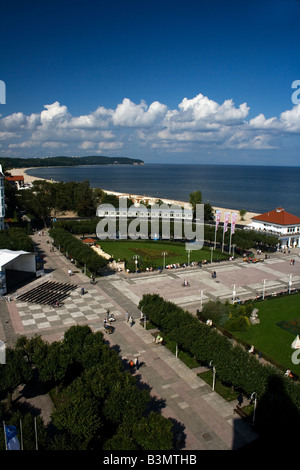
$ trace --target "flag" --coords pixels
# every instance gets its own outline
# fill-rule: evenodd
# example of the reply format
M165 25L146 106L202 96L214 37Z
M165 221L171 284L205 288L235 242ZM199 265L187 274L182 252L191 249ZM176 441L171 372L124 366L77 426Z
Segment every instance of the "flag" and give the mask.
M228 212L226 212L224 218L224 234L227 230L229 219L230 213Z
M235 230L235 227L237 218L237 214L232 214L231 223L231 234L234 234Z
M7 450L20 450L20 446L19 441L17 435L17 430L15 426L9 425L5 425L6 442L7 446Z
M220 210L216 210L216 223L215 230L219 229L218 228L219 222L220 222L221 212Z

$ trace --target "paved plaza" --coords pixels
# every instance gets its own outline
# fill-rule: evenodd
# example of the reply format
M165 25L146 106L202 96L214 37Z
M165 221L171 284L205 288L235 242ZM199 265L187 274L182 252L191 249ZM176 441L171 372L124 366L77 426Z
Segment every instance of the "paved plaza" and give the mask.
M156 293L194 313L201 307L201 303L213 299L232 299L234 285L236 294L241 300L261 295L264 287L266 294L287 290L290 280L293 286L300 285L300 258L297 251L286 255L277 253L260 263L249 264L241 260L206 265L202 268L196 267L168 270L161 272L133 274L118 273L99 278L96 285L91 285L88 278L80 271L75 270L73 276L68 277L68 269L73 265L58 251L50 252L47 235L43 236L36 234L34 240L45 255L45 279L49 277L61 282L67 282L77 285L64 302L60 308L18 301L18 297L8 303L0 302L0 338L6 340L7 344L13 344L19 335L31 336L38 334L49 342L61 339L64 333L71 325L88 324L95 331L103 331L106 340L113 346L117 347L122 358L130 359L138 356L143 365L137 373L137 377L150 388L163 415L173 420L176 428L185 434L185 450L237 449L253 441L256 437L249 424L233 413L236 403L228 403L197 376L198 370L190 370L166 348L154 344L152 334L139 323L140 313L137 308L139 301L145 293ZM108 335L104 330L103 322L108 308L116 318L114 334ZM124 320L127 309L133 315L135 322L131 328ZM183 287L183 279L188 279L190 287ZM214 280L211 276L212 269L218 274ZM295 258L295 264L290 263L291 258ZM39 278L33 285L44 280ZM82 286L86 292L81 296ZM51 411L47 410L48 420Z

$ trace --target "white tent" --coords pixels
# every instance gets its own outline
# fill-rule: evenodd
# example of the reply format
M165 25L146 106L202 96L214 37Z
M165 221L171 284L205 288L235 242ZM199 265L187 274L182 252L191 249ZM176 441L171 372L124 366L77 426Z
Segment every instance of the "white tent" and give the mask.
M300 342L299 335L297 335L291 346L291 348L295 349L299 349L300 347Z
M2 249L0 252L0 295L3 295L7 293L7 281L11 286L11 283L21 278L23 279L27 278L32 275L37 275L36 262L36 258L35 253L28 252L24 251L14 251L6 249Z
M13 270L21 271L36 272L35 254L33 253L22 251L14 251L6 249L2 249L0 252L0 272L7 268Z

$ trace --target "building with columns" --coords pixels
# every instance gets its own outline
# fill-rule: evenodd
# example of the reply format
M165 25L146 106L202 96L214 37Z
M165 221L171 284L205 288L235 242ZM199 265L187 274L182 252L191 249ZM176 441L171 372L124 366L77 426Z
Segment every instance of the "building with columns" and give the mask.
M285 211L284 208L278 207L278 208L260 215L256 216L251 219L253 221L246 227L254 230L261 231L274 235L278 235L281 244L281 248L289 248L296 247L300 248L300 218Z

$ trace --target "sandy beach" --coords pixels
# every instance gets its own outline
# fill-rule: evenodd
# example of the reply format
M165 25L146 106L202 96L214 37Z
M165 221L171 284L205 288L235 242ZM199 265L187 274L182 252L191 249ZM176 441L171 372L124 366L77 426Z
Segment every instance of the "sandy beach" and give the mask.
M242 225L247 225L251 223L251 219L255 216L259 215L259 213L253 212L247 212L244 217L243 222L238 212L242 209L234 208L229 208L219 207L213 206L214 211L219 210L221 211L221 217L220 221L224 223L224 217L226 212L238 214L237 220L237 224ZM146 202L152 203L158 200L156 198L148 197L148 196L117 192L108 190L100 188L108 194L112 194L118 197L128 197L134 201L144 200ZM35 180L41 180L54 181L46 178L40 178L28 175L27 172L31 168L18 168L9 170L12 176L20 175L24 176L24 183L31 183ZM190 204L186 201L178 201L166 199L161 199L161 201L165 203L170 205L174 204L178 204L183 207L190 208ZM229 221L232 219L230 217Z

